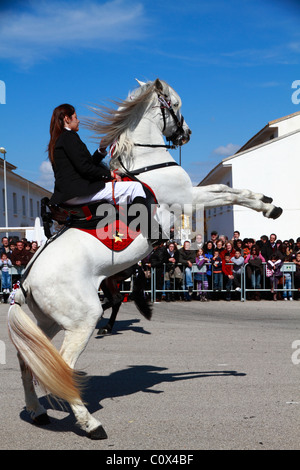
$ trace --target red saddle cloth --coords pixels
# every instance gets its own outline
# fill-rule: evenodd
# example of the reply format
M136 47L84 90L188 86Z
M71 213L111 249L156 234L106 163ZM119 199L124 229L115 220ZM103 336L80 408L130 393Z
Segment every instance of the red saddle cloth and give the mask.
M42 214L43 222L48 223L49 219L57 221L61 225L65 225L87 233L96 238L111 250L119 252L128 247L140 233L140 229L136 229L135 223L131 225L124 212L125 208L114 204L116 211L116 217L112 217L105 225L101 223L103 216L98 216L97 211L100 201L95 202L90 204L86 204L78 206L69 206L65 204L58 206L49 204L49 198L44 198L44 213ZM148 200L156 209L157 200L153 191L148 185L142 183ZM46 212L48 207L51 212ZM102 202L107 204L107 201L103 200Z
M140 230L134 230L129 227L122 219L118 217L118 218L104 227L96 228L74 227L87 233L96 238L100 241L108 248L113 251L119 252L127 248L135 239L140 233ZM153 202L154 206L157 204L157 200L155 194L151 188L146 184L142 183L145 191L148 197ZM130 181L130 178L124 178L122 179Z
M134 240L140 233L140 231L135 231L130 229L122 220L118 219L104 227L93 229L78 228L78 229L91 235L98 239L101 242L108 248L113 251L119 252L127 248Z

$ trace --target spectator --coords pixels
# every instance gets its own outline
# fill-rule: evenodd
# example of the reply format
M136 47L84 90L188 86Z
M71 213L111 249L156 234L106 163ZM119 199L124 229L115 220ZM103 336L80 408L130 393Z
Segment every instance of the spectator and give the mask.
M11 281L10 268L12 267L12 263L11 261L8 257L6 253L2 253L0 263L0 268L2 272L1 281L2 292L8 294L10 291L11 285Z
M222 234L223 235L219 235L218 240L222 240L223 244L223 246L225 246L228 240L228 237L227 236Z
M277 252L277 243L276 245L277 235L273 233L271 233L269 238L271 247L272 249L273 254L276 250Z
M212 265L213 290L216 291L221 291L222 289L222 259L221 259L219 251L215 248L213 257L211 261Z
M254 246L255 242L253 238L248 238L246 242L244 240L244 257L246 258L251 252L252 247Z
M10 255L10 259L11 257L12 252L16 249L16 243L12 241L9 243L10 253L11 251Z
M17 241L16 245L16 249L12 252L11 257L11 261L13 265L17 270L18 275L17 278L20 279L23 270L28 263L30 258L27 251L24 247L24 243L21 241Z
M185 291L184 298L185 301L190 301L191 299L190 294L192 293L193 289L192 271L191 269L195 260L195 255L194 251L190 249L190 241L185 241L183 247L179 251L179 263L182 264L182 268L184 272L183 277L184 282L183 287Z
M236 291L240 292L241 290L241 278L242 270L245 261L239 248L238 247L235 251L235 255L231 259L232 264L233 262L233 277L234 275L233 283L233 287Z
M261 289L262 264L265 260L260 253L258 248L255 244L254 246L252 246L250 254L245 258L245 265L248 264L247 269L247 275L251 282L251 288L254 290ZM260 301L260 295L257 290L255 293L255 299Z
M293 260L293 261L296 265L296 270L294 274L294 278L295 288L298 289L298 293L297 300L299 300L300 288L300 252L299 250L296 254L294 259Z
M202 236L201 234L197 234L195 240L191 245L191 249L194 250L195 250L195 254L197 254L197 251L201 248L203 248L203 241Z
M240 252L242 256L244 256L243 241L240 239L236 240L236 242L234 247L235 251L237 248Z
M291 251L293 251L295 246L295 242L293 238L291 238L288 240L288 244Z
M214 231L211 232L211 235L210 240L212 241L214 248L216 248L216 244L218 237L218 232L214 230Z
M249 253L250 255L250 249L249 251L248 244L249 240L248 238L244 238L243 241L243 255L245 259L247 255L248 256Z
M281 265L282 267L283 261L275 254L271 255L271 259L267 261L266 270L267 277L270 279L271 291L273 295L273 300L277 301L277 290L279 279L282 278Z
M216 245L216 249L217 249L219 253L219 257L220 255L222 258L222 254L225 248L224 245L223 240L219 239L218 238Z
M231 256L229 253L225 253L224 259L222 262L222 268L224 283L226 291L226 300L229 301L231 300L231 291L233 287L233 282L234 278L233 271L233 267L231 263Z
M225 256L228 255L230 256L230 258L234 256L235 252L235 249L233 247L233 242L231 241L227 241L225 245L225 246L224 250L220 253L222 260L224 260Z
M7 237L2 237L2 245L0 249L0 257L2 253L6 253L7 257L10 258L11 252L10 246L9 245L9 241Z
M164 279L165 281L166 297L166 301L174 301L175 299L173 292L168 291L178 290L182 277L181 271L178 265L179 257L179 253L176 244L171 241L168 246L164 247L163 256L163 261L165 265L165 275ZM171 289L171 281L172 279L173 289Z
M208 282L208 286L209 290L212 290L212 274L211 259L212 261L214 250L213 243L210 239L210 241L208 241L204 250L205 256L209 261L209 265L207 265L207 269L206 274Z
M37 241L32 241L31 246L31 253L35 254L35 253L39 248Z
M285 301L288 300L292 301L293 299L292 290L291 292L292 284L292 277L291 272L288 271L284 269L283 274L283 287L284 289L283 294L283 298ZM284 261L284 265L286 263L291 263L292 257L291 259L291 254L289 255L287 255Z
M237 242L240 238L240 232L236 230L236 231L233 232L233 236L232 240L234 248L238 247L237 246Z
M209 258L206 257L202 248L201 248L197 251L196 255L196 259L195 260L198 271L196 271L194 275L194 279L197 283L197 289L198 299L202 301L207 301L207 293L208 287L207 270L208 266L207 265L209 262Z
M296 240L296 242L294 246L293 253L293 257L296 257L296 255L300 250L300 238L299 236Z
M267 236L266 235L262 235L261 238L261 242L260 247L261 253L265 260L268 261L273 253L273 251L269 240Z
M162 294L164 282L164 268L163 264L164 260L164 247L162 242L161 244L156 246L153 250L151 254L149 259L149 263L151 267L156 268L156 289L161 292L157 292L156 300L160 301L162 297Z

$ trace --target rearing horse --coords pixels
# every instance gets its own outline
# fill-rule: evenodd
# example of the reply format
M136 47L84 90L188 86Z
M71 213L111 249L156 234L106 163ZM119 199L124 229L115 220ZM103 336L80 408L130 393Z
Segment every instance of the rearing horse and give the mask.
M77 228L69 228L51 242L33 258L27 268L22 286L15 295L15 303L9 308L8 319L9 334L18 352L25 394L26 407L36 423L41 424L48 422L46 411L39 401L33 386L33 376L47 392L69 403L81 428L93 439L103 439L107 436L100 422L89 413L81 398L81 376L74 369L78 357L84 350L103 311L98 295L98 288L103 280L131 266L146 256L152 249L151 242L140 233L121 253L108 248L97 238ZM112 110L104 116L105 122L94 121L92 125L96 133L104 134L104 144L114 146L110 167L136 176L152 188L160 206L157 214L159 218L164 212L164 205L205 204L215 196L201 188L193 188L189 176L174 160L166 149L164 136L178 146L188 142L191 132L180 113L181 101L177 93L166 83L158 80L143 84L123 101L117 110ZM241 204L263 212L265 216L274 216L275 207L264 200L264 196L244 191ZM61 329L65 332L63 342L59 353L50 341ZM37 324L21 309L25 301L36 318ZM230 190L233 203L239 203L235 192ZM231 204L227 196L225 204ZM223 205L218 200L216 205Z

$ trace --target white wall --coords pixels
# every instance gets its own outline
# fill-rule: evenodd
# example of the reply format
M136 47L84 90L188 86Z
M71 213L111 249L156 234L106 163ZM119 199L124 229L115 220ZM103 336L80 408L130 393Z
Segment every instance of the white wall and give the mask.
M283 213L277 220L267 219L259 213L238 206L234 206L234 229L240 230L242 238L251 236L257 238L264 234L268 235L274 231L280 239L295 238L300 237L300 160L299 156L300 142L300 131L295 132L297 133L274 140L269 143L250 150L230 160L232 167L232 174L233 186L237 188L245 188L262 193L273 198L274 204L283 208Z

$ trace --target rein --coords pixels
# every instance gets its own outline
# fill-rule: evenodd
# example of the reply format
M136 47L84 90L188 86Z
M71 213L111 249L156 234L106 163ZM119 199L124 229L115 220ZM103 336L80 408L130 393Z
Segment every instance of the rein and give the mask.
M173 166L180 166L174 161L170 162L166 162L158 164L156 164L144 167L141 168L136 170L130 171L125 167L119 155L118 160L123 169L126 173L127 174L131 176L132 175L137 175L141 173L151 171L162 168Z

